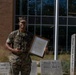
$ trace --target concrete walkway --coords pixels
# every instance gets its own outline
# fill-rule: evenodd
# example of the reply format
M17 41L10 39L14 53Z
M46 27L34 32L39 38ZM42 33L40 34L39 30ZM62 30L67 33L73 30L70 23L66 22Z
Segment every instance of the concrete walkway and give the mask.
M41 68L39 67L37 67L37 73L41 73Z

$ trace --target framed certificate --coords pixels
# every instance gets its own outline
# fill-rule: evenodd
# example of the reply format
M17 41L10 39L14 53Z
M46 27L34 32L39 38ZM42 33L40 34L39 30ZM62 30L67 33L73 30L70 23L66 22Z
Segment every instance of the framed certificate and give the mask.
M35 36L32 44L30 50L31 53L41 57L43 57L45 49L48 43L48 40L41 38L37 36Z

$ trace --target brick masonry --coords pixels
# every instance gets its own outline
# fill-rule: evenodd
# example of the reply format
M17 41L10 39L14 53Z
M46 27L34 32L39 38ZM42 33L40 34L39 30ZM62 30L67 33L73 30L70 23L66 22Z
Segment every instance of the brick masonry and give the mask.
M8 35L13 29L13 21L14 17L13 19L14 14L13 16L14 13L13 8L14 10L13 6L14 2L13 4L13 0L0 0L0 46L4 46L3 47L5 46L5 42Z

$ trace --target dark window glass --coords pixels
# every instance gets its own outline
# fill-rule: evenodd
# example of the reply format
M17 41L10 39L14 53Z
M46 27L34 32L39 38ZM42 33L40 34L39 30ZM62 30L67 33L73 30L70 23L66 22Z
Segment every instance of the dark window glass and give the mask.
M27 15L27 0L22 0L22 15Z
M27 23L32 24L40 24L40 19L42 18L34 16L32 17L33 16L29 16L29 22Z
M28 23L31 24L40 24L41 22L41 17L32 16L34 17L30 16L29 16L28 20L29 19ZM42 24L54 24L54 17L42 17Z
M53 45L53 39L54 41L53 35L54 33L53 32L54 26L49 26L45 25L47 26L42 26L42 37L44 37L48 39L49 41L48 46L49 50L53 51L54 50Z
M71 36L74 34L76 34L76 26L72 27L74 26L69 26L68 29L68 47L70 51L71 47Z
M68 3L69 1L68 12L69 10L68 15L75 16L76 16L76 0L69 0Z
M59 34L58 38L59 36L58 40L58 44L59 44L58 48L58 52L62 52L66 51L66 27L64 26L59 26Z
M62 25L67 25L67 18L65 17L59 17L59 24Z
M19 20L19 16L15 16L15 23L18 24Z
M40 24L41 17L36 17L36 24Z
M68 44L70 47L71 43L71 35L72 35L76 33L76 27L75 26L73 27L74 26L69 26L68 29L68 37L69 41Z
M54 13L54 0L42 0L42 15L52 15L53 17Z
M54 24L54 17L42 17L42 24Z
M36 0L36 14L39 15L41 14L41 0Z
M67 14L67 0L59 0L59 16L66 16Z
M36 15L34 14L39 15L41 14L41 0L29 0L29 14L32 15Z
M27 0L16 0L16 15L26 15L27 13Z
M36 35L40 35L40 25L36 25Z
M15 25L15 30L19 29L19 25Z
M35 24L35 18L36 20L35 16L31 17L30 15L28 18L28 23L31 24Z
M29 14L31 15L35 15L36 5L35 7L36 3L35 5L35 0L29 0Z
M15 12L16 10L16 15L19 15L19 11L20 5L20 0L16 0L16 5Z
M76 25L76 18L68 18L68 25Z
M28 31L34 34L34 25L28 25Z

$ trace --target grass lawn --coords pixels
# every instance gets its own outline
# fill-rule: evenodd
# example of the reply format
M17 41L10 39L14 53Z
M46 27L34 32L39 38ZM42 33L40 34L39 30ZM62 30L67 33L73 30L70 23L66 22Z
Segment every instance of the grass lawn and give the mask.
M54 59L54 55L51 53L47 54L45 54L43 58L33 55L31 55L32 60L40 61L41 60L53 60ZM8 61L8 57L10 53L9 51L2 48L0 48L0 62L3 62ZM68 60L69 62L70 58L70 54L65 54L67 53L58 55L58 60L63 60L64 61Z
M58 60L61 60L62 64L63 71L65 72L65 75L69 75L70 69L70 54L64 53L66 54L59 54L58 56ZM0 62L8 62L8 57L10 52L9 51L2 48L0 48ZM51 53L47 54L45 54L43 58L33 55L31 55L32 60L40 61L41 60L53 60L54 59L54 55ZM38 75L40 75L39 73Z
M38 60L36 61L45 60L53 60L54 59L54 55L52 54L47 54L49 55L45 54L43 58L33 55L31 55L32 60ZM67 53L58 55L58 60L65 60L63 61L68 60L69 62L70 58L70 54L65 54Z

